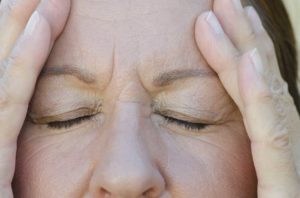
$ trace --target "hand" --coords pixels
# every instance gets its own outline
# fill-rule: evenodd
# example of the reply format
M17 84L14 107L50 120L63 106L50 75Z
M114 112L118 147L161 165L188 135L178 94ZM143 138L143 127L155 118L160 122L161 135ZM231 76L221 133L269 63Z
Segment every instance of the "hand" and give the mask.
M242 113L246 129L251 142L251 147L253 158L258 180L258 187L257 192L259 198L291 198L300 197L300 184L296 166L296 148L299 148L299 144L293 145L298 132L298 138L300 131L300 119L292 99L288 92L287 85L282 78L280 74L274 47L270 38L263 26L257 13L253 7L249 7L243 8L239 0L215 0L213 7L213 11L204 13L198 17L196 24L196 40L200 50L209 64L215 71L218 75L224 87L235 102Z
M0 198L12 198L13 196L11 185L15 167L15 157L17 146L17 138L21 129L27 113L27 108L34 90L37 78L48 56L54 41L63 29L69 14L70 4L70 0L2 0L0 7L0 179Z

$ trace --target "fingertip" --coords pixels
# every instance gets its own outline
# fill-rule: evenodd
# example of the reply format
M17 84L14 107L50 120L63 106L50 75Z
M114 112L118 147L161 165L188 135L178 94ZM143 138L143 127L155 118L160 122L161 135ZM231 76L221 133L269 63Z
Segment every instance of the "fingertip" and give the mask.
M201 51L201 45L203 37L204 35L205 37L205 33L207 30L207 26L206 19L210 12L211 11L206 11L202 13L197 17L195 24L195 37L197 45Z
M209 44L206 42L213 39L214 40L219 39L216 37L223 38L225 37L225 34L222 27L213 11L205 11L197 18L196 22L195 35L199 46L203 41L205 44Z
M24 31L25 36L26 35L30 35L29 36L33 34L37 27L40 21L40 13L39 15L38 11L35 11L30 18Z
M48 22L51 28L51 32L53 39L57 38L61 32L62 32L67 21L68 17L70 13L71 4L71 0L62 0L64 1L58 0L54 0L50 1L43 1L40 5L37 10L41 13Z
M206 11L202 13L197 17L195 24L196 31L196 35L199 33L201 33L200 29L204 26L202 25L205 25L206 21L206 19L209 15L211 11Z

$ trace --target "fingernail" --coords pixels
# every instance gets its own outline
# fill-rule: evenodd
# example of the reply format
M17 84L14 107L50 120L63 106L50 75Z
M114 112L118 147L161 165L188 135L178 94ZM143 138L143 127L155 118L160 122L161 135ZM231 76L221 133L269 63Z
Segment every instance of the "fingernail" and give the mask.
M259 17L259 16L256 11L252 6L250 6L246 8L246 11L247 15L249 18L253 27L255 28L256 32L260 32L263 31L264 28L262 23Z
M210 11L207 16L206 19L210 26L211 26L215 33L219 34L223 34L224 33L223 29L221 25L218 21L217 17L215 15L212 11Z
M243 6L242 5L241 0L232 0L232 2L235 8L238 12L243 12L244 10Z
M32 35L34 31L36 28L36 27L40 20L40 16L38 12L39 11L35 11L30 18L28 22L24 32L26 33L24 34L31 35Z
M257 72L257 73L262 74L263 72L263 64L260 56L256 47L255 49L251 51L250 56L252 63L254 66Z

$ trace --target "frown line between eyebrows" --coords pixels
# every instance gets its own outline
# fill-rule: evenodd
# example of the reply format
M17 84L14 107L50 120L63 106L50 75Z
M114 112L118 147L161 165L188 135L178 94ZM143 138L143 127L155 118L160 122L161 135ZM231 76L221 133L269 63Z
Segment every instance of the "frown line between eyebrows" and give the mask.
M51 76L70 75L75 77L79 80L87 84L92 84L96 83L96 76L89 72L85 69L79 67L67 65L62 65L64 66L52 66L44 67L42 71L41 70L40 78L47 77L47 76Z

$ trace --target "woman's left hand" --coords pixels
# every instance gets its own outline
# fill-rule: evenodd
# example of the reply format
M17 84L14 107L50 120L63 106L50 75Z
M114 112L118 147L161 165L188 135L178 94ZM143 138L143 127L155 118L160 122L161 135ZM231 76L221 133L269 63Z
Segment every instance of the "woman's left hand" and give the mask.
M249 7L243 8L239 0L215 0L213 7L213 11L203 13L198 18L196 24L196 40L200 50L208 63L215 71L218 75L224 87L235 102L240 110L242 114L247 132L250 139L253 159L258 180L258 187L257 192L259 198L293 198L300 197L300 180L297 170L297 164L300 160L297 156L300 152L299 148L300 120L296 107L288 91L287 84L281 77L273 43L263 26L261 21L257 13L253 7Z

